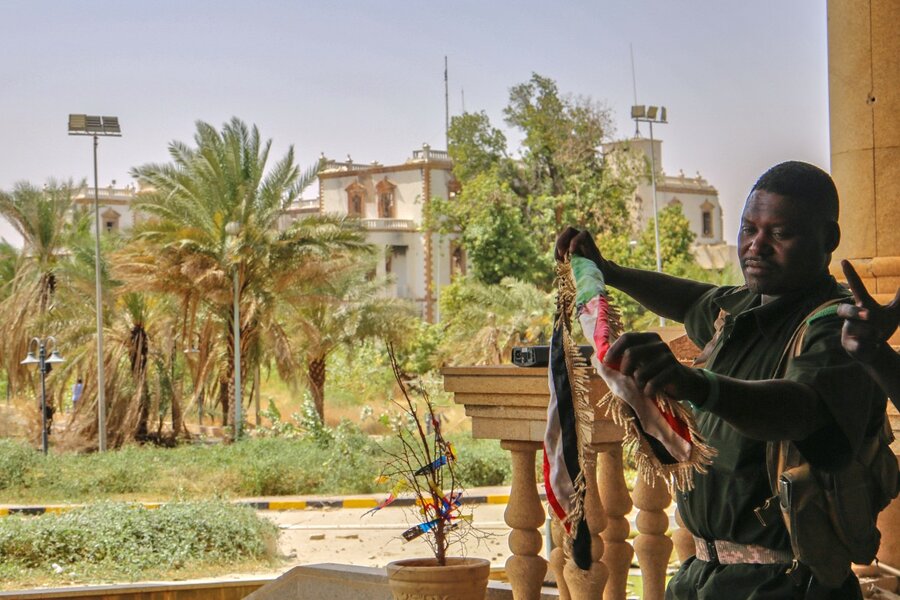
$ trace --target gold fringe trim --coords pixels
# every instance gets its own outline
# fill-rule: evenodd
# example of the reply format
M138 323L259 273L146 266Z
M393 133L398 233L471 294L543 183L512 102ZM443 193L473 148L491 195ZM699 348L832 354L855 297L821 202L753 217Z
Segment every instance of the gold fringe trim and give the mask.
M572 336L572 317L575 307L576 289L570 261L557 263L557 321L554 327L562 327L563 347L565 360L573 397L573 404L576 416L578 447L578 457L580 472L574 483L574 491L570 499L572 507L564 523L571 532L565 535L565 551L571 555L573 541L577 535L577 524L584 518L584 505L586 490L586 480L585 447L591 439L594 417L594 408L590 401L589 392L589 383L591 367L582 355Z
M683 492L693 489L693 477L695 473L704 474L717 453L715 449L707 444L697 429L693 414L679 402L663 395L658 395L655 400L661 411L673 414L687 425L691 438L691 452L688 460L670 464L662 464L652 450L646 438L635 423L636 417L630 406L612 392L608 392L599 402L598 407L606 409L606 414L624 430L623 448L634 456L638 474L649 486L654 487L658 479L662 479L671 495L677 490Z

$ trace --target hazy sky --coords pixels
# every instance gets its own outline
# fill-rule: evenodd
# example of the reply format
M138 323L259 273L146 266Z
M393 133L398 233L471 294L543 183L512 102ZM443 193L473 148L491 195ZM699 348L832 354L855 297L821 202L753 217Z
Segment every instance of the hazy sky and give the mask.
M825 0L735 0L679 1L619 0L566 2L493 0L432 2L386 1L198 1L2 0L0 18L0 189L8 190L20 179L38 184L49 178L93 178L90 139L66 136L68 113L119 115L124 137L100 140L99 185L130 183L129 167L166 160L170 140L191 142L196 119L220 125L234 115L257 125L279 158L292 143L301 166L312 165L322 151L330 158L400 163L424 142L444 149L444 55L449 56L450 114L468 111L485 110L499 128L510 87L529 79L533 71L557 80L561 92L594 97L612 110L619 137L634 134L628 111L634 99L629 44L634 46L638 103L666 105L670 123L653 129L663 141L663 168L670 173L700 171L719 191L725 214L726 239L734 241L741 204L755 178L771 164L794 158L829 167ZM1 224L0 234L12 240L10 227Z

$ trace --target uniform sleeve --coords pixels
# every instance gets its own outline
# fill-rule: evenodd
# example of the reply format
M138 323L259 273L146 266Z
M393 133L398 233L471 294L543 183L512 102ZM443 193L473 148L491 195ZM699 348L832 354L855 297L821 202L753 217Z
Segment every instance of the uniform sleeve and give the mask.
M720 309L715 303L716 299L730 288L719 287L710 289L701 296L688 311L685 317L684 325L687 334L690 339L697 347L702 349L712 338L714 334L714 325Z
M797 441L797 447L812 464L824 469L840 467L855 454L860 447L872 419L885 408L886 397L868 375L860 364L853 360L842 348L840 339L843 320L836 316L832 315L814 320L809 326L800 354L788 362L784 378L810 386L822 402L820 407L828 413L824 416L825 426L805 440Z

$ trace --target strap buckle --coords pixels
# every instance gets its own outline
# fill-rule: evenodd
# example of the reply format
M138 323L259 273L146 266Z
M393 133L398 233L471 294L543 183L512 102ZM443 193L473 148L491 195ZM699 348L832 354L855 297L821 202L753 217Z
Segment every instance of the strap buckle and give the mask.
M711 563L713 561L718 562L719 560L718 552L716 545L714 541L706 540L704 539L703 541L706 547L708 558Z

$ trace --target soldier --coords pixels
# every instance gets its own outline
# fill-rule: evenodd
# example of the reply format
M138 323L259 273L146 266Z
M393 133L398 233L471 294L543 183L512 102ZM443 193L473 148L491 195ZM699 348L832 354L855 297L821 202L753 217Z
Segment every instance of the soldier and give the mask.
M769 441L792 440L815 468L839 468L853 457L865 435L883 419L886 399L862 366L841 347L842 319L832 311L811 320L800 354L792 358L781 378L771 378L793 332L811 311L829 299L851 297L830 275L827 267L840 239L837 191L828 173L802 162L786 162L772 168L758 179L744 205L737 248L746 285L720 287L649 271L621 267L604 258L588 232L568 228L557 240L557 260L571 252L592 259L605 275L606 283L623 291L657 314L685 324L687 334L698 347L711 346L704 370L682 366L656 333L626 333L617 340L604 359L635 380L647 395L663 392L697 406L696 418L699 431L718 453L707 473L696 476L694 490L676 495L677 505L686 527L695 538L696 556L687 560L669 583L666 598L686 600L828 598L844 600L862 598L858 581L851 573L838 590L824 590L803 565L795 565L789 535L781 520L764 527L753 511L772 495L767 473L766 446Z

